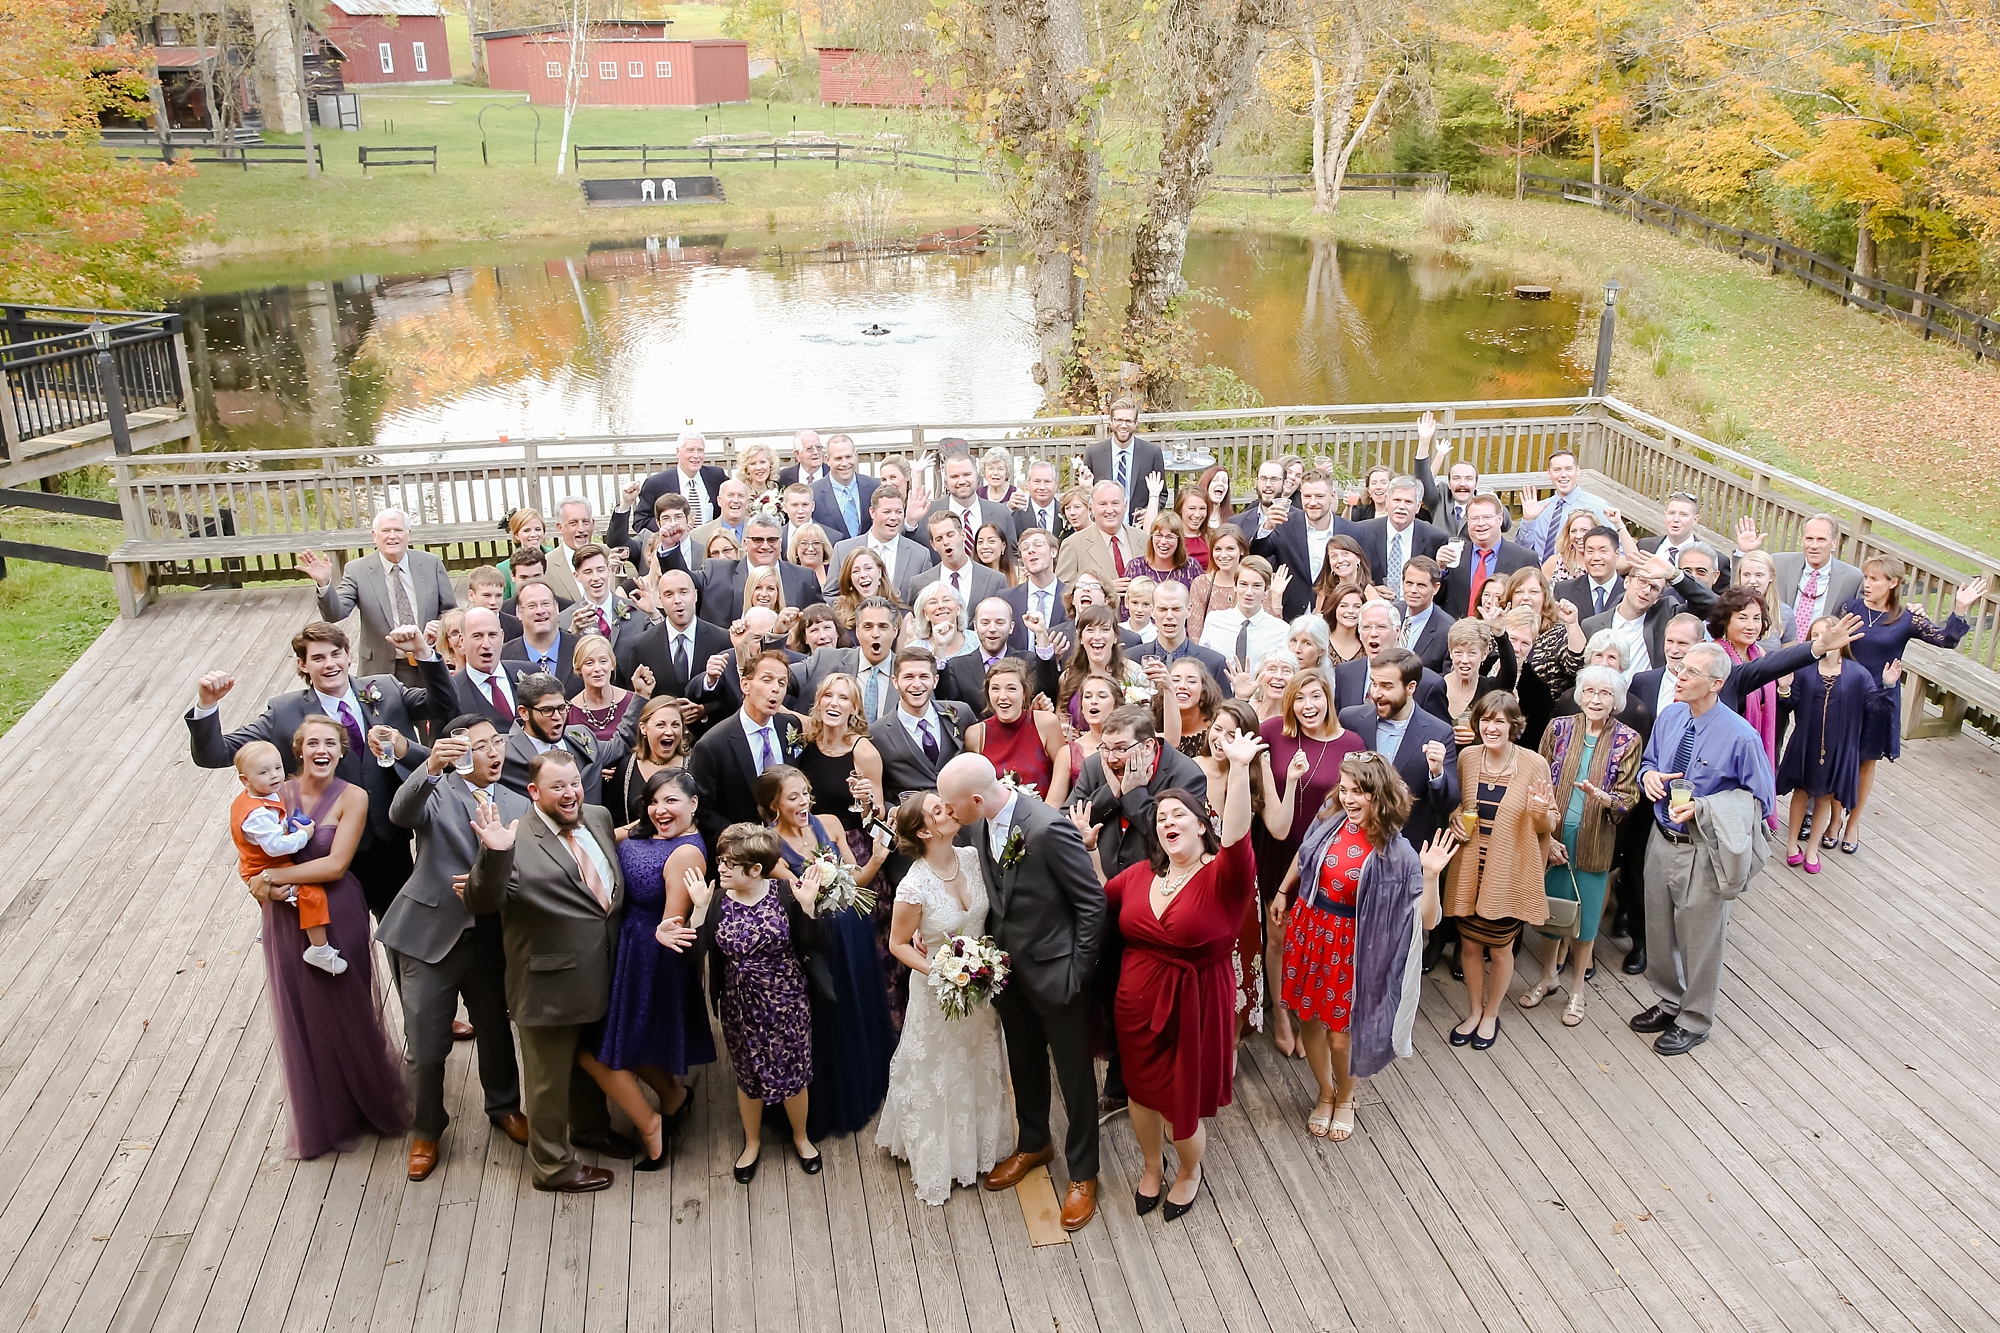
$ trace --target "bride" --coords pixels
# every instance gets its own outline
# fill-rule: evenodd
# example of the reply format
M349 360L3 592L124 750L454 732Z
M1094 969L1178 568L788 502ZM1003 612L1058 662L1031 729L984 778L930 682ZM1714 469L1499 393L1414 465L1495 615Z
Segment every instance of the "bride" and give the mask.
M1016 1124L1010 1103L1000 1024L990 1002L962 1018L947 1021L927 983L930 956L948 935L983 936L989 904L975 849L956 847L953 841L961 827L935 792L913 793L898 806L894 823L900 850L915 861L897 890L890 931L891 951L914 972L906 1020L891 1066L888 1095L878 1122L877 1144L909 1163L917 1197L931 1206L946 1203L954 1183L968 1186L1015 1148Z

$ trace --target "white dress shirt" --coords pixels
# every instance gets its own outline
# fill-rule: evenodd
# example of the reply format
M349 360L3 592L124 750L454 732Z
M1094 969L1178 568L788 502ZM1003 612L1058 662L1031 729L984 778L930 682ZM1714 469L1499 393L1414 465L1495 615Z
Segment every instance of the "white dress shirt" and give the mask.
M467 664L465 670L467 678L480 695L490 698L493 683L497 682L499 692L506 701L508 716L513 716L516 711L514 695L504 670L491 673L484 672Z
M690 513L690 529L696 528L709 521L715 516L699 473L691 474L676 468L679 493L687 500Z
M1635 675L1650 668L1650 657L1646 637L1644 616L1628 620L1614 607L1611 618L1610 632L1621 650L1622 658L1627 664L1623 674L1628 685Z
M1388 568L1384 572L1385 585L1395 594L1400 596L1402 571L1411 556L1414 521L1410 526L1399 531L1392 524L1388 525L1385 535L1385 556Z
M896 556L901 537L893 537L887 542L879 542L873 537L872 530L867 543L867 549L874 553L883 566L885 582L892 586L897 582L896 565Z
M1655 719L1670 704L1676 701L1677 677L1671 670L1663 670L1654 712Z
M996 862L1000 859L1013 823L1019 798L1018 792L1010 795L1005 805L988 820L989 851Z
M1286 647L1289 639L1289 627L1284 620L1261 609L1249 621L1249 634L1244 669L1254 672L1265 656L1274 650ZM1244 623L1244 616L1233 607L1207 615L1200 645L1220 653L1226 660L1235 658L1238 633Z
M1324 528L1317 528L1309 520L1306 529L1311 565L1312 579L1317 579L1324 562L1326 548L1333 533L1333 525L1330 516Z
M912 715L899 701L897 707L897 716L912 741L921 750L923 746L923 738L919 728L919 724L928 724L933 744L941 743L942 731L934 705L927 706L924 712Z
M775 713L769 722L758 724L746 709L739 711L738 715L740 724L747 737L756 772L760 777L768 766L785 763L782 737L778 735L775 725ZM769 756L768 761L763 740L767 736L769 741Z

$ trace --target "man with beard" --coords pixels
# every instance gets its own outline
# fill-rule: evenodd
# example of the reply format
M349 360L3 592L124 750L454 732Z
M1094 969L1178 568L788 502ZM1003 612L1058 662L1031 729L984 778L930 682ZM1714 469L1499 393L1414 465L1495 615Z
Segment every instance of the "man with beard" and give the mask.
M623 760L635 738L640 707L629 708L617 734L611 740L599 742L586 727L568 727L569 702L560 681L540 673L523 676L516 685L517 723L506 738L502 784L519 793L528 796L535 759L547 751L560 750L571 755L578 765L586 802L601 807L603 774Z

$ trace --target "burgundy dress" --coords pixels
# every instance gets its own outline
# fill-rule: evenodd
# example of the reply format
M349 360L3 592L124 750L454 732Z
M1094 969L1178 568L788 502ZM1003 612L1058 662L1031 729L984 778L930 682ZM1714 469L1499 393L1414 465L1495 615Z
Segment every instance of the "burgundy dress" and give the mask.
M1357 733L1346 730L1330 741L1315 741L1304 735L1284 736L1282 715L1266 720L1258 729L1269 749L1269 758L1276 783L1282 793L1288 768L1295 754L1303 749L1312 768L1300 782L1294 806L1290 836L1282 840L1271 837L1259 819L1252 824L1260 899L1266 905L1278 889L1297 854L1306 829L1313 823L1327 795L1338 787L1341 763L1346 755L1363 749Z
M349 964L338 977L303 962L307 941L294 906L281 901L263 904L262 938L273 1022L286 1089L289 1156L309 1160L330 1151L354 1151L367 1134L396 1138L410 1130L413 1113L399 1054L388 1037L374 976L368 908L357 880L349 873L323 886L330 915L326 939ZM293 860L302 864L330 855L338 825L330 820L336 802L350 784L335 778L313 810L303 812L314 822L314 834ZM301 809L297 782L286 782L279 792L289 812Z
M617 703L605 710L588 710L576 702L571 703L566 725L586 727L600 743L609 741L616 736L627 711L639 697L635 692L627 690Z
M1122 960L1114 1008L1114 1025L1129 1099L1166 1117L1176 1141L1193 1136L1202 1121L1232 1100L1236 1022L1237 979L1232 954L1254 890L1252 851L1246 838L1224 848L1194 875L1156 919L1150 902L1153 871L1149 862L1133 865L1106 885L1107 903L1123 939Z
M1047 800L1053 771L1046 747L1038 732L1034 712L1028 709L1012 724L1006 724L991 716L985 719L981 753L1003 777L1011 774L1020 785L1032 787L1035 796Z

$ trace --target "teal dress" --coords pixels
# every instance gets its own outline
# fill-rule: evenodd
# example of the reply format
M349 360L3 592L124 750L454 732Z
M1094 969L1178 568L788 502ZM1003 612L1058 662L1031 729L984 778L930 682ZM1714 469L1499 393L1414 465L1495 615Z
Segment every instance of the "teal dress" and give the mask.
M1559 834L1570 864L1548 866L1545 877L1545 893L1551 897L1581 900L1578 940L1582 942L1593 941L1604 910L1607 892L1608 871L1588 872L1575 869L1578 837L1588 798L1580 785L1573 787ZM1595 747L1603 738L1581 734L1582 752L1577 772L1585 777L1592 771Z

